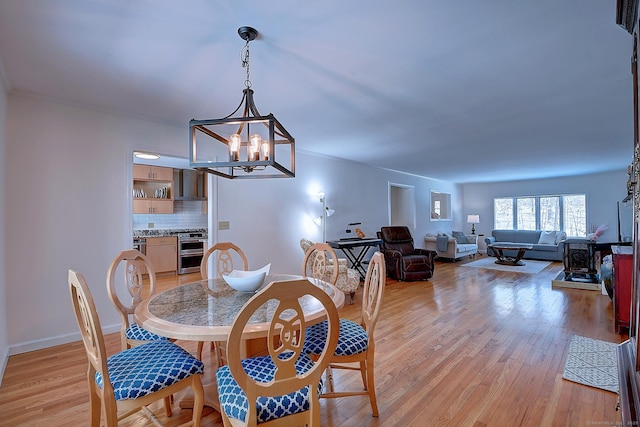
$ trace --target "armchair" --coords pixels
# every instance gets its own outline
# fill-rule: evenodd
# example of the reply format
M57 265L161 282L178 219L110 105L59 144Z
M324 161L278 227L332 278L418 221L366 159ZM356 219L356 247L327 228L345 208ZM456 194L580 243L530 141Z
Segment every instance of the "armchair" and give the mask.
M381 248L385 258L385 262L388 275L394 279L404 281L408 281L427 280L433 276L434 266L435 251L425 249L415 248L413 239L407 226L390 226L388 227L382 227L378 235L382 241Z

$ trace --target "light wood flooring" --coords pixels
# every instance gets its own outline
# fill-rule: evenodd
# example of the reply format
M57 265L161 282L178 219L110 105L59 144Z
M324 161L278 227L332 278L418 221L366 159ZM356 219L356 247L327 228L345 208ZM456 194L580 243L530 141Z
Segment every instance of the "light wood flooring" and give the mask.
M611 342L620 342L627 338L614 333L611 299L597 291L551 288L551 280L562 268L561 263L553 263L537 275L465 267L463 262L437 262L434 277L427 282L398 282L388 279L382 313L376 331L376 385L380 417L372 418L367 397L360 396L322 401L322 426L567 426L612 425L621 423L621 417L615 409L618 395L563 380L562 375L571 335L576 334ZM0 391L0 426L88 426L88 394L85 374L87 361L81 343L77 342L10 357ZM167 419L158 404L159 418L173 426L190 419L192 411L175 409L173 417ZM205 407L202 426L222 426L219 413ZM355 304L341 308L341 316L357 320L361 301L359 292ZM359 386L359 378L352 373L335 377L337 386ZM193 274L160 279L163 288L193 279ZM152 425L143 416L135 414L120 425L143 426ZM108 353L119 351L118 335L107 335ZM205 375L214 375L213 357L205 350L205 361L210 366ZM178 342L190 351L195 352L195 343Z

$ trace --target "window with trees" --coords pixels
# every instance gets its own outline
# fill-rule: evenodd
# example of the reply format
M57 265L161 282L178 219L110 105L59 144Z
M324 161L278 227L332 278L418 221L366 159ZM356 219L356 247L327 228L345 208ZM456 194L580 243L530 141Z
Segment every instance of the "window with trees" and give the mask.
M587 232L586 219L586 195L582 194L573 195L556 195L509 197L494 199L494 229L539 230L560 230L566 232L568 236L577 237L585 237Z

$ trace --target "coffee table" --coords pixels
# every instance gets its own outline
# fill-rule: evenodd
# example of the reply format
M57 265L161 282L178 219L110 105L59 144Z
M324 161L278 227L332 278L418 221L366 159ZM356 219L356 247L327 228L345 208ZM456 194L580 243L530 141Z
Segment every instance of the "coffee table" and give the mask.
M526 251L532 249L533 245L529 244L509 243L497 243L486 246L489 248L491 248L497 257L496 264L518 266L526 265L521 259L522 259ZM517 250L518 252L515 257L506 256L503 252L505 250Z

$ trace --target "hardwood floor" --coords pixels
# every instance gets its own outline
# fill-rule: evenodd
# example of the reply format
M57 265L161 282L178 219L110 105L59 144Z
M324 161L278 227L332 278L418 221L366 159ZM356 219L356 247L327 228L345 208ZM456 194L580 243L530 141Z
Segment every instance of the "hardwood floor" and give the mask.
M396 282L388 278L383 309L376 331L376 386L380 417L372 418L367 398L360 396L322 401L322 426L576 426L621 424L621 417L615 410L618 395L563 380L562 375L571 335L576 334L612 342L622 342L626 337L614 333L611 299L597 291L551 288L551 280L562 268L561 263L554 263L535 275L465 267L466 259L455 263L437 262L434 277L427 282ZM0 391L0 426L88 426L88 394L85 375L87 362L81 342L56 347L10 357ZM154 407L162 420L172 427L190 419L192 411L175 409L173 417L166 419L159 404ZM360 386L358 375L336 373L336 386ZM360 308L361 288L354 305L345 305L340 315L357 320ZM202 426L222 426L217 412L205 407ZM120 425L126 426L152 425L141 415L135 414ZM118 335L107 335L108 353L119 350ZM160 279L161 287L175 286L176 276ZM195 354L195 343L178 342ZM215 364L209 352L205 350L206 363ZM177 276L182 283L195 276ZM214 376L213 367L205 373Z

